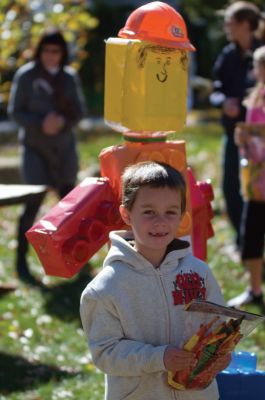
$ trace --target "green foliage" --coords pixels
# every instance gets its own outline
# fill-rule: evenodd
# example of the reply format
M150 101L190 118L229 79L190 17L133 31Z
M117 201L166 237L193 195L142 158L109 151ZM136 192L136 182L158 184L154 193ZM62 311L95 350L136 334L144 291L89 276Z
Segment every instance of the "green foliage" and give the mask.
M29 260L32 272L44 282L44 288L34 288L23 284L15 280L13 261L16 244L15 235L16 224L21 205L0 208L0 282L15 281L18 285L16 290L2 295L0 301L0 400L58 400L63 399L86 400L99 400L103 399L104 385L103 374L94 367L87 346L87 342L82 330L79 315L79 300L81 292L90 279L91 275L96 273L96 269L101 267L107 248L102 248L90 261L90 267L86 266L78 275L70 279L65 279L45 276L35 252L31 251ZM245 289L248 279L233 249L233 233L224 213L220 188L221 127L215 123L187 126L180 134L172 136L173 140L182 139L186 141L187 158L195 173L197 180L204 180L211 177L216 198L212 204L215 211L213 222L215 236L208 241L208 262L222 287L226 299L233 297ZM122 142L121 136L113 132L102 134L96 130L79 142L79 147L83 172L92 164L98 164L97 157L102 148ZM240 342L238 349L256 352L258 359L259 369L265 369L265 352L264 347L265 333L264 326L259 326L250 336ZM41 211L42 216L58 201L51 195L47 200ZM16 147L0 147L0 155L13 155L19 151ZM248 307L249 311L260 313L259 309Z

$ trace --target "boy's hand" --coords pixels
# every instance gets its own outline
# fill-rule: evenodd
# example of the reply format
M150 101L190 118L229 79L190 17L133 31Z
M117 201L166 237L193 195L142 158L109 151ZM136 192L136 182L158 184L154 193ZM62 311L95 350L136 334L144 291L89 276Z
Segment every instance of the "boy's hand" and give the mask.
M178 371L190 368L191 369L196 365L197 361L197 360L194 353L183 350L181 350L173 346L168 346L165 351L164 356L164 364L166 369L171 372L175 373Z

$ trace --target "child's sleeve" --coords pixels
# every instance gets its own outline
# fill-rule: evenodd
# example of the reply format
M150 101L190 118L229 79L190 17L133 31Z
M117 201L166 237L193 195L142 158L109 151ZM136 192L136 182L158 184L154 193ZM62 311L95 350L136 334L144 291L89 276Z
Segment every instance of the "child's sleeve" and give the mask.
M82 295L81 300L80 314L84 330L87 336L89 346L94 364L101 370L108 374L123 376L140 376L143 372L152 373L165 370L163 359L165 350L167 346L154 346L150 344L131 339L125 337L119 317L113 304L105 299L101 299L95 291L91 288L87 288Z

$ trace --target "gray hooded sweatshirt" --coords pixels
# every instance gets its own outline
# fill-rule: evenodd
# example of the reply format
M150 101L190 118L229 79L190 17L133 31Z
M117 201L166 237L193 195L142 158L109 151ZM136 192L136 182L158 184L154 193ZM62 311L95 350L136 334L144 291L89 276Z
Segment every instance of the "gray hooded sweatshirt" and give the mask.
M159 268L154 268L152 264L136 251L127 239L132 239L132 232L119 231L121 232L111 232L110 237L112 244L101 271L88 285L82 294L80 311L83 327L87 337L94 364L106 374L105 400L215 400L219 399L216 381L212 382L205 390L177 391L167 384L167 373L163 360L165 349L170 344L181 348L187 339L195 333L204 321L205 314L184 311L184 306L195 298L203 299L220 304L225 304L220 289L212 273L206 264L193 256L188 243L177 239L172 242L164 259Z

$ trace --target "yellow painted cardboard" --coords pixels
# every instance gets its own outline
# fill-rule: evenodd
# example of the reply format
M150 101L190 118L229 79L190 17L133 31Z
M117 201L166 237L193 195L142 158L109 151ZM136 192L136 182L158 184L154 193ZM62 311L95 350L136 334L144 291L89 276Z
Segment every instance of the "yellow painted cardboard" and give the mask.
M187 99L188 55L187 51L159 46L155 44L141 41L116 38L109 38L106 43L105 91L105 101L104 116L106 121L115 129L119 131L180 131L185 124L187 111L186 106Z

